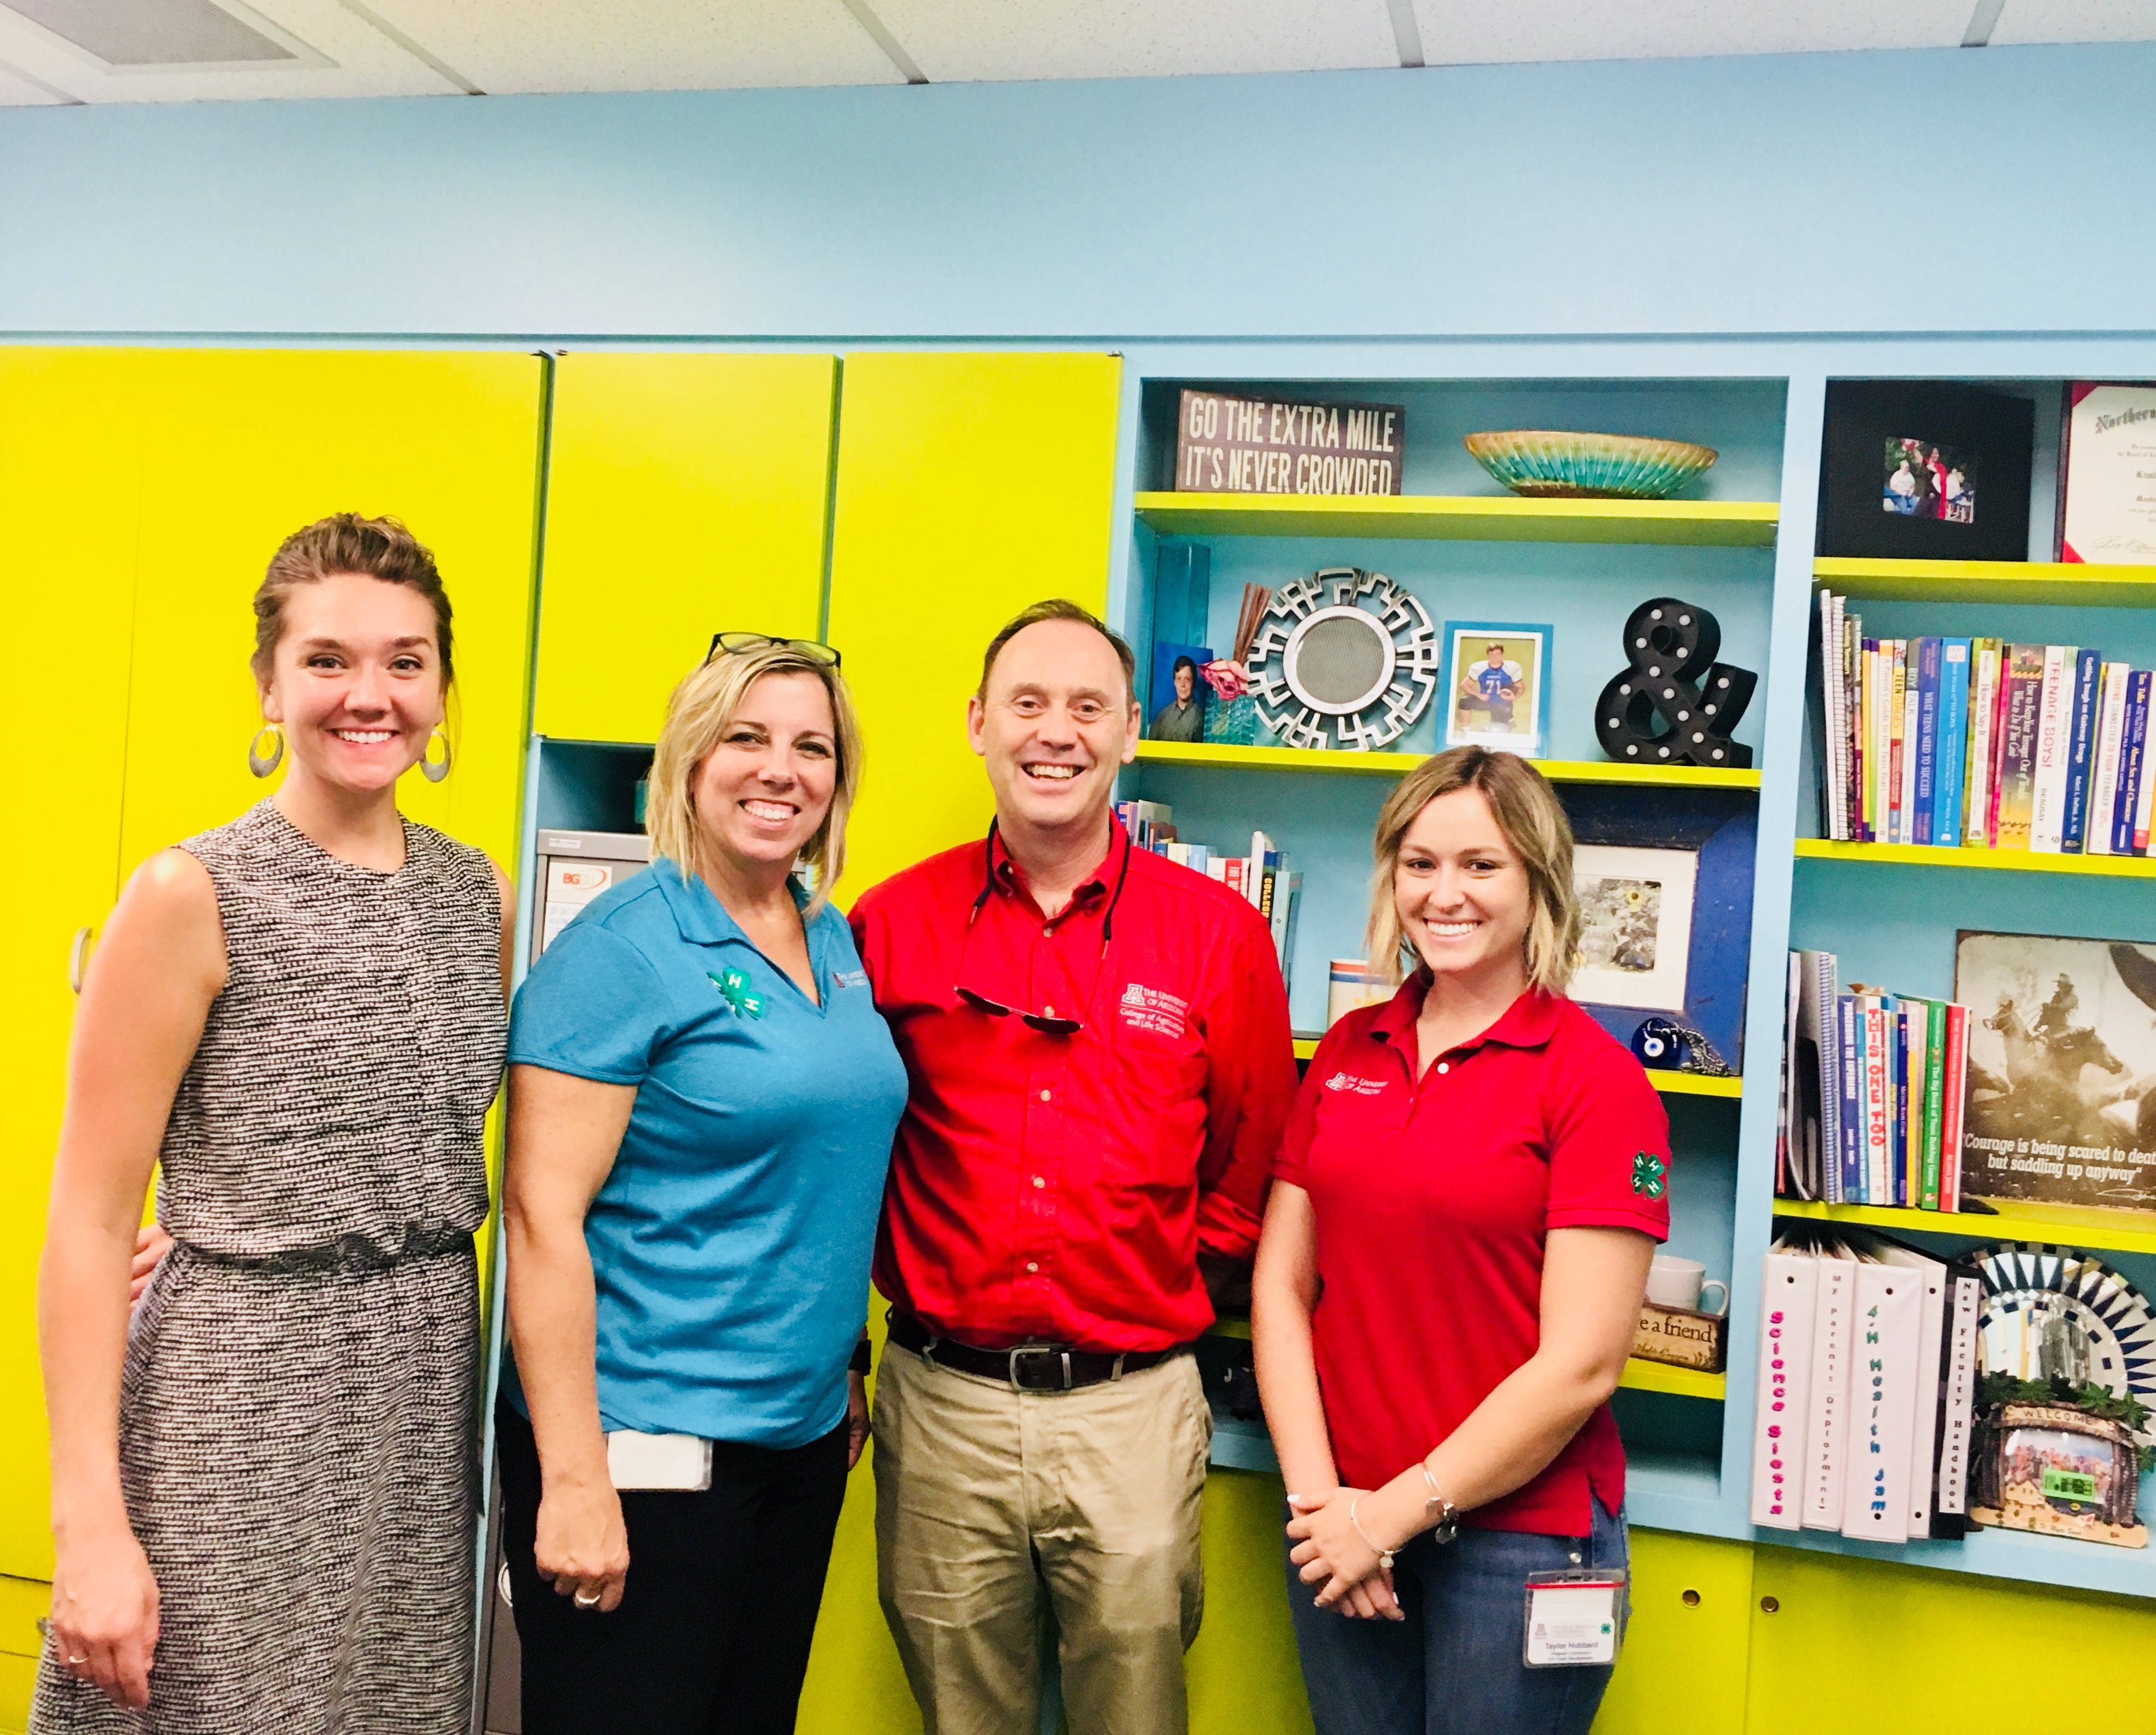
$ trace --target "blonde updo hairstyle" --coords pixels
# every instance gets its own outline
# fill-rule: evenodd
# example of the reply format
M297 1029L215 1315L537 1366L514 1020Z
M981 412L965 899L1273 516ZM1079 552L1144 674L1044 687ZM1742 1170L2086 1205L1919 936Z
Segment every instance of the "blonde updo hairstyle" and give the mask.
M1426 759L1397 785L1381 808L1373 839L1374 870L1366 947L1371 968L1393 982L1421 968L1421 959L1400 924L1395 889L1396 870L1406 834L1430 801L1469 788L1481 793L1507 843L1520 860L1528 879L1531 912L1524 943L1524 961L1531 987L1554 994L1563 994L1578 963L1581 919L1573 884L1573 840L1568 817L1553 788L1529 762L1516 755L1463 745Z
M802 850L798 862L813 874L813 897L803 915L811 920L823 909L844 870L845 821L859 792L864 759L860 729L846 684L834 667L816 661L779 643L748 651L716 654L683 680L671 695L649 774L646 825L656 850L675 861L685 879L703 875L711 863L710 842L696 810L694 787L701 766L727 731L752 685L763 675L808 674L823 683L834 716L837 763L833 799L823 823Z

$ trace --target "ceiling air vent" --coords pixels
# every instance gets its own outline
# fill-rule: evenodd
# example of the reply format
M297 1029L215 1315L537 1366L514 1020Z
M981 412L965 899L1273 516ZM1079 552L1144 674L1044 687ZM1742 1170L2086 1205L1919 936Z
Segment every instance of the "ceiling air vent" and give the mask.
M290 61L301 58L288 48L208 0L4 0L4 8L60 37L112 67L152 68Z

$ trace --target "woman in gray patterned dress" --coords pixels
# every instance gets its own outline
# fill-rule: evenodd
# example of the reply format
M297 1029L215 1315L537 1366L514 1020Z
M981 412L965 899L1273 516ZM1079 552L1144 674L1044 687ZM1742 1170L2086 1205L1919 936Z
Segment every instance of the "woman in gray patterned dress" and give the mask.
M286 1735L462 1731L470 1714L480 1333L472 1235L488 1209L482 1132L504 1054L506 881L485 856L398 815L394 786L440 730L451 670L450 610L431 557L398 523L342 514L288 538L258 593L256 671L266 723L249 760L273 734L291 767L271 799L144 864L120 900L84 987L41 1277L42 1344L51 1424L56 1565L51 1628L30 1717L33 1731L274 1732ZM174 1240L130 1322L129 1261L152 1163L162 1163L158 1216ZM187 716L162 716L136 726L189 727Z

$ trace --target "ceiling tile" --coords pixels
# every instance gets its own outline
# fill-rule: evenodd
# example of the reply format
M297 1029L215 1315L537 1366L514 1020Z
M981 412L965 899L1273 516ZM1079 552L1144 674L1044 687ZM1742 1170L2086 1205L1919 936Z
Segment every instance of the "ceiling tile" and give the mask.
M457 94L457 85L336 0L260 0L230 8L244 23L264 22L293 38L302 51L301 58L246 68L202 71L110 68L85 51L19 18L0 0L0 61L88 102L145 102L242 99Z
M1427 64L1680 57L1958 45L1974 0L1897 0L1889 6L1869 0L1510 0L1500 6L1486 0L1413 0Z
M1385 0L870 0L877 15L932 82L1148 76L1399 66L1397 49Z
M711 89L900 83L903 78L839 0L368 0L372 9L488 92Z
M65 103L68 99L28 79L18 75L4 65L0 65L0 106L49 105Z
M136 67L176 64L288 60L295 57L292 49L211 0L6 0L9 8L111 64Z
M1988 40L1994 46L2027 44L2156 40L2156 6L2145 0L2007 0Z

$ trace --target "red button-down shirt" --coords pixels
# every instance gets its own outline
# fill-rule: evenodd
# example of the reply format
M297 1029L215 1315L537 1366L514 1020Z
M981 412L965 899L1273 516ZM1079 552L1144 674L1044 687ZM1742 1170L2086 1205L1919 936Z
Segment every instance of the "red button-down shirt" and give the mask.
M1668 1124L1661 1101L1638 1062L1572 1001L1530 990L1479 1036L1440 1056L1418 1076L1417 1024L1425 988L1417 976L1385 1004L1350 1013L1327 1032L1306 1075L1275 1175L1310 1194L1322 1294L1312 1317L1313 1353L1337 1470L1349 1486L1378 1487L1430 1453L1537 1349L1545 1237L1550 1229L1604 1226L1637 1230L1659 1242L1668 1235ZM1464 1517L1468 1526L1566 1536L1589 1533L1589 1491L1614 1515L1623 1501L1625 1459L1614 1416L1602 1405L1546 1468L1519 1490Z
M1039 1340L1112 1352L1155 1350L1195 1338L1214 1319L1195 1255L1248 1258L1255 1245L1267 1178L1296 1085L1285 993L1270 932L1253 906L1216 881L1132 845L1116 825L1103 865L1055 919L1046 918L1000 844L972 844L931 858L865 894L850 918L863 961L910 1076L910 1101L896 1136L874 1274L880 1292L943 1336L989 1348ZM1084 1021L1075 1034L1040 1031L1020 1021L1024 1013ZM960 998L959 986L1011 1010L998 1017Z

